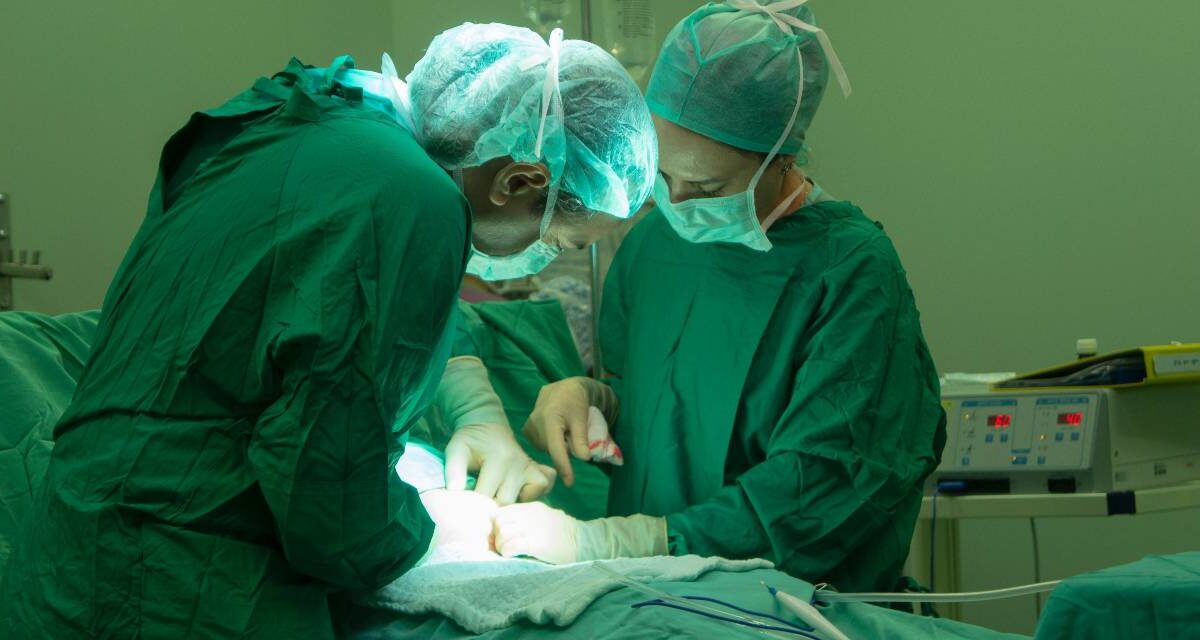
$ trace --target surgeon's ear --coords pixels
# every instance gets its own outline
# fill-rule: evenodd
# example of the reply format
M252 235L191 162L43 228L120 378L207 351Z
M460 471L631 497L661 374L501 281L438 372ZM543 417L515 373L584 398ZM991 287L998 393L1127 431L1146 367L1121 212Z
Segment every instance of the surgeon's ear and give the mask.
M550 182L549 171L545 165L538 163L513 162L508 164L497 171L493 179L489 195L490 201L497 206L503 206L514 197L524 196L546 188Z

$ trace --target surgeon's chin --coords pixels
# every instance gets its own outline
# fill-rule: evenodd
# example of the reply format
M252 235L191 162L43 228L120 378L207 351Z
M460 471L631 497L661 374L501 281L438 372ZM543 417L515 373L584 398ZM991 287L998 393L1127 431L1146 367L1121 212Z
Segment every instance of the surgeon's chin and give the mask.
M475 249L493 257L500 257L512 255L520 252L537 240L537 228L535 224L528 232L519 233L510 228L495 228L499 225L491 225L485 223L474 225L472 237L472 243Z

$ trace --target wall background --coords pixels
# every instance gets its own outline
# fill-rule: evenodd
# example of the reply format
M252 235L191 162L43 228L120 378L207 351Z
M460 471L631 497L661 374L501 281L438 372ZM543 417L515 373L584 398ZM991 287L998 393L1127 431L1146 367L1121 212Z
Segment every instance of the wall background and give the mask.
M848 101L831 89L810 135L815 160L808 170L831 192L854 201L885 224L905 260L935 357L943 370L1024 370L1071 358L1075 337L1099 337L1103 350L1174 340L1200 341L1200 208L1194 187L1200 166L1200 42L1192 27L1200 22L1200 2L1163 0L1138 6L1112 0L1077 3L1024 0L1002 2L814 0L813 5L850 72L856 91ZM239 1L111 0L101 3L44 0L0 4L0 189L11 194L16 248L40 249L57 274L51 283L16 282L17 307L54 313L96 307L141 219L162 143L198 108L218 104L259 76L279 70L292 54L317 65L347 51L365 68L377 68L379 53L390 50L403 74L435 33L464 21L525 23L519 0L453 0L418 4L396 0L277 0ZM653 0L659 36L697 4L689 0ZM577 14L567 23L568 37L579 35Z

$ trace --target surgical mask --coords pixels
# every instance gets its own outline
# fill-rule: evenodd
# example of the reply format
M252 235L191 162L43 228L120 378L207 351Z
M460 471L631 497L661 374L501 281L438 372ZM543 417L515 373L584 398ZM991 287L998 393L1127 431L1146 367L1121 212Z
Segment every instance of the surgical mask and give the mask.
M559 184L557 179L551 183L539 230L539 238L519 253L507 256L491 256L472 246L467 268L467 273L488 281L517 279L537 274L561 254L562 249L545 242L544 238L549 228L556 204ZM535 156L540 157L542 148L547 116L554 115L562 119L561 96L558 85L559 53L563 35L561 29L555 29L549 38L550 54L547 64L547 74L543 89L542 108L534 151ZM455 169L454 175L459 187L463 188L462 169Z
M798 188L782 200L760 225L755 204L755 187L787 139L798 115L803 95L803 59L797 49L801 73L795 106L788 122L774 146L752 178L746 191L728 196L690 199L675 203L671 202L669 189L661 174L657 177L654 192L655 203L679 236L685 240L695 243L721 242L738 243L759 251L768 251L773 247L765 232L786 212L795 197L807 186L803 181Z
M539 239L518 253L508 256L497 257L486 254L472 247L472 253L467 266L467 272L484 280L491 281L518 279L537 274L561 254L561 249Z

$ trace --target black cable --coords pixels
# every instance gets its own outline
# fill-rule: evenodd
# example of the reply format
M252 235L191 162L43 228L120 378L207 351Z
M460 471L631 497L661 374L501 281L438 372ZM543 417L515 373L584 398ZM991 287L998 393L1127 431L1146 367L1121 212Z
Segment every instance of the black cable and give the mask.
M778 627L750 622L736 618L723 616L656 599L631 605L634 609L649 606L661 606L695 614L719 621L727 622L761 630L787 633L814 640L822 640L820 637L793 627Z
M806 624L797 624L768 613L746 609L738 606L734 604L713 598L701 596L681 596L686 599L691 600L708 602L726 607L747 615L760 617L770 619L785 625L804 631L815 631L812 627Z

